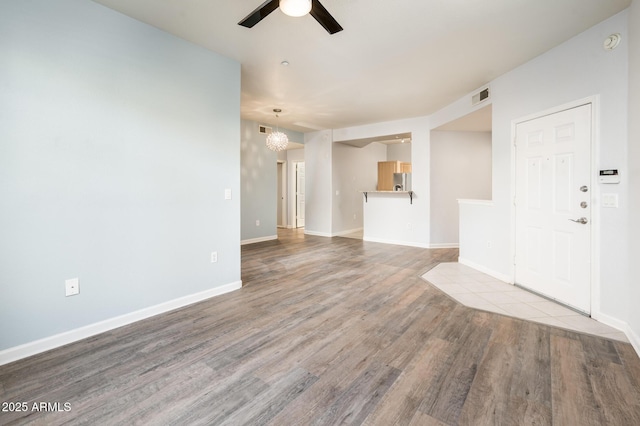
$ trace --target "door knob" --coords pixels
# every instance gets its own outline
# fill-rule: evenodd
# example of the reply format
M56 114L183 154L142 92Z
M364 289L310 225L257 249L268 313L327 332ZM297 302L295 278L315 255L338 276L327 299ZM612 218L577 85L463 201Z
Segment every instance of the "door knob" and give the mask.
M588 223L588 219L586 217L582 217L576 220L572 219L567 219L569 220L578 223L582 224L586 224Z
M582 192L586 192L588 191L588 187L584 185L580 187L580 191Z
M583 209L588 207L588 206L587 202L584 201L580 203L580 207L583 208Z

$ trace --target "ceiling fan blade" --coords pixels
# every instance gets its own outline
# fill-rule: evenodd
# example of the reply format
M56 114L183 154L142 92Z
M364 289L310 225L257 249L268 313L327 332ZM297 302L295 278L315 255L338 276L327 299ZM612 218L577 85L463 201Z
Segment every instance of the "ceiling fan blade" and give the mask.
M325 30L331 34L334 34L344 29L340 25L318 0L312 0L312 8L310 13L316 20L321 25L325 28Z
M249 28L251 28L267 16L272 12L279 7L279 0L267 0L261 5L243 19L237 24Z

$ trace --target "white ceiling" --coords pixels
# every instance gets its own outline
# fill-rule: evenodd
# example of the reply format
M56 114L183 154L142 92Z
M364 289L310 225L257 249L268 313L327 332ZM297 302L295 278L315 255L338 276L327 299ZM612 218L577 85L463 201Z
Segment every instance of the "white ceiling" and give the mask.
M343 144L361 148L370 144L374 142L380 143L388 145L396 144L411 143L412 133L398 133L400 134L388 135L384 135L372 137L358 139L335 141L342 144Z
M427 115L627 7L630 0L320 0L345 30L331 36L310 16L291 18L276 10L250 30L236 24L265 0L93 0L137 19L240 62L242 67L241 114L243 118L267 124L275 124L273 108L282 108L278 123L281 127L302 131L336 128ZM284 59L291 64L287 67L280 65Z

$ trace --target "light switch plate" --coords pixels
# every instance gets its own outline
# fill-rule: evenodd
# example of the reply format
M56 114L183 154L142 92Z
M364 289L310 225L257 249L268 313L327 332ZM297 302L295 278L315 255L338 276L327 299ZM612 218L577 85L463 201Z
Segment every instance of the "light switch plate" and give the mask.
M225 189L225 200L231 200L232 198L232 190L230 189Z
M72 278L74 279L69 279L65 280L65 296L70 296L79 294L79 279L77 278Z
M604 193L606 194L602 194L602 207L605 208L619 208L618 194L612 193Z

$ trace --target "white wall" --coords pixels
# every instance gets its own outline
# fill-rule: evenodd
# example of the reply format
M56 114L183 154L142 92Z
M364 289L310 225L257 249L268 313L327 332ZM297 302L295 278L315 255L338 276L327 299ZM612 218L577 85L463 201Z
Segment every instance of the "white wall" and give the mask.
M340 129L335 129L333 133L335 141L342 141L400 133L412 133L411 152L412 174L412 186L415 193L413 204L410 204L408 195L392 194L388 195L380 194L376 195L370 194L368 202L363 205L364 227L364 240L423 247L429 247L429 214L430 192L429 174L430 154L430 122L428 117L415 118Z
M629 288L626 298L631 302L628 321L631 331L635 337L634 346L640 354L640 310L637 306L640 302L640 265L640 223L637 219L640 208L640 122L638 118L640 114L640 0L634 0L630 8L629 21L629 110L628 166L629 170L629 210L630 214L629 227L629 270L628 274Z
M332 191L333 195L332 222L332 235L340 235L363 229L363 190L375 190L377 183L377 165L379 161L385 161L387 157L387 146L379 143L372 143L362 148L337 143L333 145L332 160Z
M266 135L259 133L259 123L247 120L241 120L241 239L243 243L248 243L277 238L277 162L280 154L286 159L286 154L273 152L266 147ZM300 133L281 128L278 130L288 135L290 141L301 142L305 136ZM255 225L258 220L260 225Z
M431 131L431 159L430 168L431 190L431 207L430 212L431 228L430 247L456 247L459 242L459 228L458 199L470 199L491 200L491 142L491 132L473 132Z
M0 181L0 351L101 323L217 288L240 284L240 117L240 64L89 1L83 0L5 0L0 3ZM64 280L79 277L80 295L65 297ZM218 251L218 263L210 263L210 252ZM226 188L232 189L233 200L223 199Z
M332 228L332 130L317 131L304 134L305 153L305 234L331 236Z
M491 250L480 244L465 245L465 236L461 235L460 257L478 264L500 276L512 276L511 243L512 143L512 122L518 118L589 96L599 96L598 149L596 169L615 168L620 169L623 179L621 185L609 185L605 191L620 194L620 209L602 209L595 203L594 207L600 215L600 226L592 229L600 237L599 274L593 278L601 282L594 297L593 315L599 319L625 320L629 315L628 299L629 293L628 259L626 250L619 249L628 245L628 185L626 164L627 146L627 98L628 48L626 43L616 50L608 52L602 48L603 40L611 33L621 33L623 40L627 40L627 11L623 11L533 60L490 82L493 108L493 206L466 206L460 218L473 217L474 227L470 232L482 238L490 237L494 240ZM462 106L466 99L462 99L435 115L432 121L436 126L468 113ZM470 224L461 222L461 229L469 229ZM592 188L597 198L601 187Z
M411 143L401 143L399 144L390 144L386 145L387 149L387 161L394 161L411 162Z

